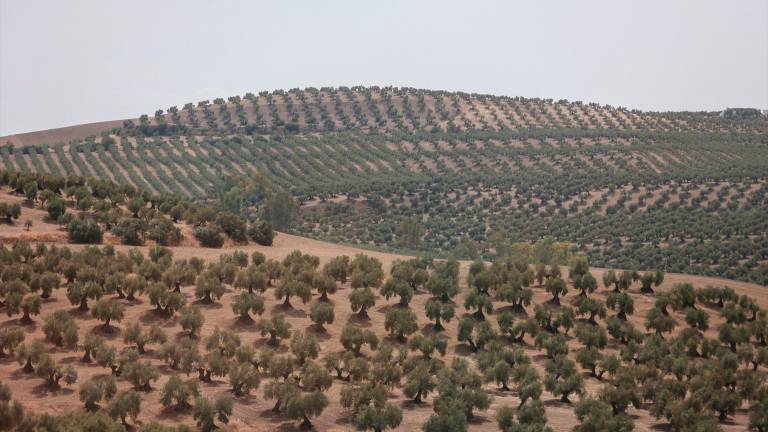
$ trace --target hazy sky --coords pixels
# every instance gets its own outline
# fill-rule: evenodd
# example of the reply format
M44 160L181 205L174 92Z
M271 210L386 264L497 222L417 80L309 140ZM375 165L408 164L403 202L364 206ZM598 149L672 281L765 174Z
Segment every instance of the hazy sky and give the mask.
M390 85L588 101L652 110L717 110L727 106L768 107L768 0L680 1L416 1L122 1L0 0L0 135L128 117L198 100L282 88L351 85Z

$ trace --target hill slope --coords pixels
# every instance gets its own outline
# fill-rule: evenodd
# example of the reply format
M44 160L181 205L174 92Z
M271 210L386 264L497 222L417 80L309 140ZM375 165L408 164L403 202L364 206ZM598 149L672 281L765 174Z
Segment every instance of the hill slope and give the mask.
M101 135L75 142L0 149L3 169L95 176L161 193L170 192L204 201L225 195L231 185L225 178L259 173L278 187L291 192L303 205L301 219L293 232L324 240L469 257L477 253L489 256L512 241L532 241L548 235L571 242L597 265L717 275L768 284L768 184L768 120L764 117L720 117L718 113L652 113L574 102L502 97L410 89L344 87L255 93L159 111Z

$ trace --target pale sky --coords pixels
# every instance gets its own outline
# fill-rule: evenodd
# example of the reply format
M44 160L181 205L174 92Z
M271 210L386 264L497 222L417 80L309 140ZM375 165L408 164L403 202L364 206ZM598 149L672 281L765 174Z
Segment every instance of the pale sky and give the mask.
M265 90L348 85L390 85L531 97L561 98L651 110L719 110L725 107L768 107L768 0L680 1L658 0L616 1L384 1L223 1L0 0L0 135L38 130L96 121L130 118L174 105Z

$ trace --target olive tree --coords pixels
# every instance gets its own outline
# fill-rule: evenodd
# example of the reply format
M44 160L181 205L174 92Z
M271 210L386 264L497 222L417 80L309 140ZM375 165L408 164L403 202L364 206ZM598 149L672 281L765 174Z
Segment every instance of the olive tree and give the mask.
M173 405L178 410L182 410L190 407L191 406L189 402L190 399L199 395L198 387L194 380L189 380L185 381L177 374L170 375L171 376L163 387L160 397L160 403L166 407Z
M97 319L104 322L102 329L106 331L111 330L110 321L122 321L124 316L125 308L121 303L113 299L100 299L95 303L91 309L92 316Z
M330 324L334 322L335 316L334 310L333 306L327 303L319 302L313 304L310 310L310 318L315 324L321 332L325 332L324 324Z
M416 331L418 327L416 316L411 309L392 308L386 313L384 326L386 330L400 341L405 341L407 336Z
M291 324L285 320L284 314L275 314L269 319L262 318L258 322L256 327L262 336L269 335L269 344L274 346L279 345L281 339L290 337L291 333Z
M425 305L425 315L431 320L435 321L434 328L441 332L444 328L441 322L449 322L454 317L455 309L452 303L445 303L437 299L429 299Z

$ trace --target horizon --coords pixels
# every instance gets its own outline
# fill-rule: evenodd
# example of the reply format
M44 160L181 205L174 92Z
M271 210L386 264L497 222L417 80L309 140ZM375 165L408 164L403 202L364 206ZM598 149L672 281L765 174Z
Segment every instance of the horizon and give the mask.
M363 85L409 87L504 96L590 102L654 112L720 111L726 108L768 108L768 3L748 0L723 8L719 2L648 2L623 6L599 0L574 5L562 1L556 5L511 5L489 1L467 8L458 3L393 3L372 6L340 1L327 6L304 2L300 8L272 3L246 4L229 2L213 5L202 2L170 2L157 5L147 1L123 5L107 5L88 0L64 4L48 1L0 2L0 137L96 122L133 118L184 103L274 89ZM130 24L144 22L140 34ZM498 43L509 47L508 51L497 49Z

